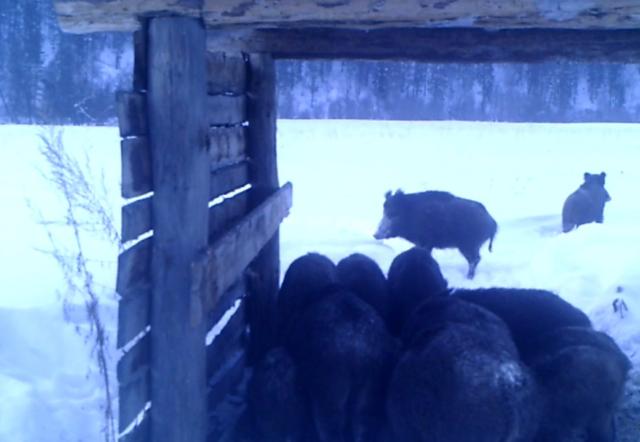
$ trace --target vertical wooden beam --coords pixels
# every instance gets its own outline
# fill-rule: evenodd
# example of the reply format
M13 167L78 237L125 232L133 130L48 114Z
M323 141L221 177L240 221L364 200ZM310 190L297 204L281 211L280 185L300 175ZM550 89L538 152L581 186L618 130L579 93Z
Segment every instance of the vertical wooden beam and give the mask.
M252 185L252 206L256 205L279 188L277 168L276 143L276 90L275 65L271 55L251 54L249 58L248 129L248 155L251 160L250 177ZM247 302L249 321L252 327L249 363L257 361L268 349L275 339L276 302L279 282L279 235L277 231L249 267L248 292Z
M204 442L206 435L206 385L205 324L199 295L191 290L191 264L207 243L208 218L209 164L206 143L206 96L205 29L198 20L184 17L160 17L149 19L147 47L148 61L148 116L154 195L152 202L154 237L152 258L151 357L151 435L153 442Z

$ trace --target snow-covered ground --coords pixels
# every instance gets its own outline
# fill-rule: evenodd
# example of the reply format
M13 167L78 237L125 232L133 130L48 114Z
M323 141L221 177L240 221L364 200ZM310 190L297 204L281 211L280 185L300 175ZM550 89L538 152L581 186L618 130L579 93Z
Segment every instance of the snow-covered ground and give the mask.
M336 261L354 252L369 254L386 270L394 256L411 245L400 239L377 241L371 237L380 218L385 191L401 188L407 192L438 188L482 202L500 224L492 254L485 249L474 281L465 279L466 262L456 250L434 252L451 287L511 286L549 288L587 312L597 327L611 334L638 367L640 342L640 210L637 194L640 184L640 125L604 124L553 125L432 122L294 121L280 120L278 130L280 180L294 183L294 208L281 229L282 269L297 257L309 251L323 252ZM49 219L63 216L61 201L37 171L46 167L38 153L40 127L0 126L0 199L3 208L0 228L0 331L0 440L25 441L100 441L102 393L96 367L91 364L91 345L80 333L88 327L80 299L71 300L65 317L58 293L65 286L55 261L37 249L49 249L49 240L26 204L27 199ZM607 172L607 188L612 197L605 210L605 224L588 225L568 234L560 234L560 211L565 197L579 186L584 172ZM93 165L103 168L117 224L119 199L119 142L116 128L65 128L65 143L73 153L87 152ZM103 291L103 311L110 336L111 365L115 360L116 305L113 292L117 246L99 241L90 244L89 251ZM621 317L612 310L612 300L622 297L630 310ZM638 420L640 403L625 403L625 414ZM631 379L639 397L640 377L636 368Z

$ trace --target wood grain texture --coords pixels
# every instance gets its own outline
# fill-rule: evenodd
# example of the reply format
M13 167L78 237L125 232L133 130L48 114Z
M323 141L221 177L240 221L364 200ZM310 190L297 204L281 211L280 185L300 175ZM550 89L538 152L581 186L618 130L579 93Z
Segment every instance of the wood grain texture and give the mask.
M211 127L209 131L209 155L211 162L211 168L215 169L236 163L246 160L246 127L242 126L233 126L231 127Z
M604 30L524 29L488 30L476 28L392 28L368 30L340 28L278 28L274 29L251 29L209 33L208 46L211 51L219 48L254 53L270 53L274 58L287 59L347 59L351 58L381 60L417 60L431 62L535 62L563 60L590 62L640 63L640 30Z
M212 200L217 197L249 184L249 166L248 162L242 162L240 163L212 170L209 183L210 187L209 192L209 199Z
M151 283L151 255L152 251L153 237L149 237L139 242L119 255L116 283L116 291L122 296L134 290L149 288Z
M119 384L119 431L121 432L127 428L136 418L150 400L150 372L148 368L135 376L137 377L128 381L129 382Z
M209 95L207 99L207 115L210 126L220 126L239 125L246 121L246 97L243 95L236 96L226 95Z
M122 224L121 231L121 240L123 243L137 238L144 233L152 229L152 218L151 214L152 210L151 197L145 198L123 206L121 210L121 220Z
M135 136L147 136L146 97L144 93L138 92L131 92L119 91L117 94L117 110L120 135L123 138Z
M222 294L232 286L243 274L246 268L273 236L282 220L287 216L291 206L292 192L291 184L287 183L247 215L211 245L207 249L194 263L193 269L195 274L192 278L198 281L194 286L199 286L196 291L202 294L204 304L207 310L217 304Z
M217 303L207 312L207 329L210 330L236 302L237 300L242 299L246 296L246 287L243 279L242 278L234 284L219 298ZM241 315L247 320L246 319L246 314ZM246 310L246 309L243 305L243 309Z
M247 213L249 206L249 192L244 192L231 198L226 199L220 204L213 206L209 209L209 238L210 242L218 238L234 224L238 220Z
M240 383L245 374L247 361L245 352L241 350L229 356L225 362L225 366L209 380L209 388L207 394L208 409L214 410L220 405L227 395L231 394Z
M150 348L151 342L150 334L147 333L121 357L117 364L117 379L120 384L126 384L135 380L140 376L145 374L148 370L150 366Z
M246 316L244 303L243 302L220 333L207 348L207 378L213 377L223 368L226 363L235 353L245 350L246 346L246 338L248 334L248 325Z
M207 27L219 29L234 26L265 27L360 27L364 29L393 26L450 27L454 26L483 27L495 29L516 28L556 28L579 29L602 28L632 29L640 27L640 3L628 0L566 0L561 2L537 0L357 0L206 0L202 2L195 0L148 0L144 1L124 0L54 0L54 4L62 29L69 32L132 31L140 28L135 16L183 15L203 18Z
M121 141L121 160L122 164L121 173L121 193L123 198L131 198L139 196L152 191L151 159L147 136L143 137L128 138Z
M230 53L221 51L209 53L207 57L207 78L208 94L213 95L240 95L245 93L247 88L246 62L244 56L241 52Z
M150 288L136 289L123 293L119 293L122 297L119 302L118 310L117 348L122 348L150 325L150 305L151 295Z
M277 103L275 65L273 59L268 55L250 54L249 59L249 126L247 136L247 153L252 160L250 174L252 185L252 206L258 205L267 195L272 194L279 186L277 163L276 128L276 116ZM275 340L276 328L275 318L280 269L279 235L277 227L273 235L253 260L249 267L247 307L249 320L252 330L249 362L252 364L259 360Z
M205 119L206 99L206 65L205 32L199 20L177 17L150 18L148 45L148 84L147 101L154 195L152 200L154 237L152 272L151 337L152 342L151 413L151 437L154 442L174 442L179 441L204 442L206 435L206 408L205 387L206 383L205 324L200 297L194 296L191 283L191 264L198 253L206 247L208 230L209 164L206 143L207 124Z

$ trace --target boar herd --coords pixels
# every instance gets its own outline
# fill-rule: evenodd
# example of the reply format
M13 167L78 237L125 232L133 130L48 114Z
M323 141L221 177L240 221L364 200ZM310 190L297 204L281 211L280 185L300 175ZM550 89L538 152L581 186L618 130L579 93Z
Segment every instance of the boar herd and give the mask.
M373 237L377 239L401 237L416 245L430 251L434 248L457 248L468 262L467 278L472 279L475 275L476 268L480 260L480 248L489 239L488 250L492 251L493 241L497 231L497 224L482 203L458 197L450 193L441 191L431 191L409 194L398 191L395 193L387 192L383 208L383 216ZM565 233L581 225L593 222L603 223L604 204L612 199L604 187L606 173L596 174L584 173L584 183L566 199L562 209L562 229Z
M436 190L408 195L400 191L386 194L383 218L374 236L379 239L401 236L417 246L395 257L386 275L372 258L355 252L336 264L324 255L312 252L293 261L285 273L277 300L276 337L262 359L255 364L247 390L246 407L232 439L241 442L275 441L298 442L608 442L615 441L615 413L631 366L629 360L610 337L594 329L587 315L555 294L544 290L504 288L450 289L431 253L433 248L457 248L469 263L467 276L472 279L480 259L479 249L488 240L490 251L498 225L481 203ZM585 223L602 222L604 205L610 198L604 187L605 174L584 174L584 184L567 198L562 212L563 232Z
M248 388L247 407L237 427L234 441L384 442L522 442L613 441L615 437L614 415L631 363L609 336L593 329L588 316L550 291L503 288L477 289L451 289L428 250L417 246L395 257L386 276L375 261L362 254L354 254L335 264L325 256L313 252L296 259L286 271L278 298L278 339L255 368Z

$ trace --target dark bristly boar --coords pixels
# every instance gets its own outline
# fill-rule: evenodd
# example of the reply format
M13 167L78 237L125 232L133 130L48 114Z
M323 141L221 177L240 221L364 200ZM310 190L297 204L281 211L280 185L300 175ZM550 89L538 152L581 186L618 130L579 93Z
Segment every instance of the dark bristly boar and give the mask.
M338 276L341 284L372 306L378 313L385 323L389 324L389 319L391 304L388 287L387 280L379 265L372 258L360 253L354 253L339 261L337 266Z
M571 436L590 442L612 442L616 439L614 415L622 396L627 375L631 367L630 361L620 349L612 338L601 332L585 327L565 327L553 331L541 337L536 347L538 351L529 355L527 363L532 369L542 393L543 403L543 416L540 429L536 438L536 442L571 440Z
M386 325L375 309L357 295L337 285L337 269L329 259L316 254L309 254L295 260L284 275L281 294L287 310L281 312L280 318L288 323L283 338L284 345L291 355L298 371L305 395L308 399L310 413L317 439L321 442L363 441L376 441L384 423L384 409L386 386L390 370L397 355L396 343L388 333Z
M377 239L401 237L430 251L434 248L457 248L469 264L467 278L474 278L476 268L481 258L479 251L484 242L489 240L489 248L491 252L493 240L497 230L497 224L482 204L478 202L458 197L448 192L434 191L406 194L399 190L395 193L386 192L383 217L374 236Z
M564 233L568 232L581 225L594 222L599 223L603 223L603 214L605 203L612 199L605 188L605 171L598 174L592 174L585 172L583 184L567 198L563 206L562 213L562 228Z
M537 388L530 370L522 364L507 327L496 315L481 307L452 296L443 287L446 283L437 269L437 264L425 250L415 248L397 256L392 265L388 277L392 300L404 299L403 315L397 319L403 324L402 339L406 348L393 372L389 386L387 409L395 442L463 442L472 441L483 442L508 441L528 442L533 439L540 416L540 403Z

